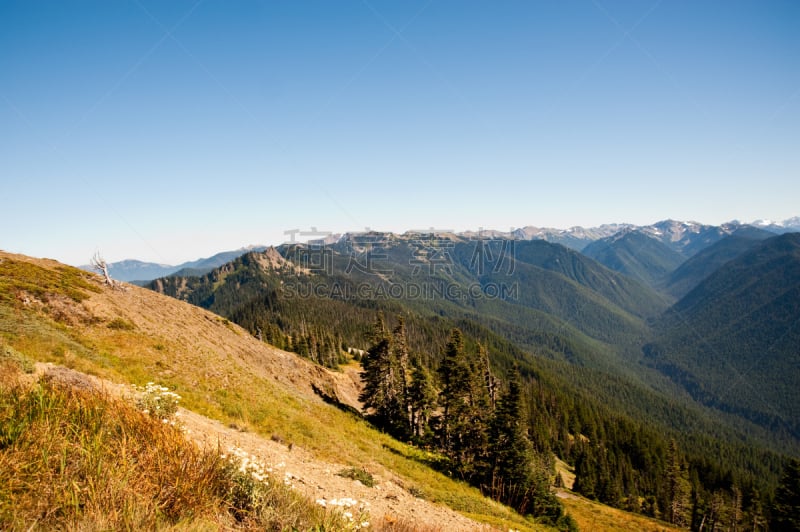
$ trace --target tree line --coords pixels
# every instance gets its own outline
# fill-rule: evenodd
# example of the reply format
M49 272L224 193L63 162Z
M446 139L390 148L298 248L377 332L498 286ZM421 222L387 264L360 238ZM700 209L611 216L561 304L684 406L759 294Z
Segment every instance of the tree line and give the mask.
M580 408L538 381L535 376L511 367L505 380L498 377L488 351L480 343L468 342L459 328L452 329L436 368L431 368L422 362L423 358L409 349L405 322L401 317L391 331L380 314L371 332L371 346L362 360L364 414L374 425L398 439L435 450L444 457L440 469L475 486L485 494L524 513L566 529L575 526L559 504L550 487L563 485L563 479L553 471L554 453L574 467L576 478L573 490L589 498L611 506L661 519L678 526L700 531L741 531L800 530L800 467L788 467L774 500L761 492L755 479L721 468L705 456L710 450L699 448L699 452L685 453L675 439L668 439L638 422L606 416L601 411Z
M390 351L390 386L379 392L387 397L384 411L368 410L376 424L401 439L440 450L449 473L483 488L484 492L509 493L508 481L492 480L490 451L492 423L513 380L518 382L526 434L537 462L547 470L554 454L572 466L577 474L576 492L604 503L703 530L762 530L775 516L777 485L786 459L781 448L768 449L740 439L713 416L700 417L680 400L668 400L618 375L580 364L593 356L592 347L567 334L555 334L534 326L496 331L499 321L443 307L413 307L414 302L370 301L342 301L325 298L287 299L279 287L283 277L279 272L265 272L244 258L223 277L210 276L186 280L189 290L181 282L165 283L164 291L214 311L247 328L256 337L332 368L348 359L346 348L370 349L388 338L379 351ZM466 433L459 432L460 417L482 404L489 404ZM379 311L392 321L377 338L371 325ZM461 350L466 363L450 364L447 357ZM394 338L400 316L405 317L403 333ZM677 445L676 460L670 462L671 439ZM461 330L461 342L453 342L453 327ZM448 416L444 416L444 401L450 396L461 397L448 402ZM667 480L670 463L673 471L672 489ZM458 383L474 379L473 385L464 387ZM676 471L683 480L675 482Z
M431 448L445 456L441 468L451 475L477 487L486 495L512 507L524 515L532 515L568 531L576 527L550 490L553 473L553 459L548 455L536 452L529 438L524 396L519 376L514 374L504 383L493 374L486 349L480 348L476 351L466 349L461 330L453 329L444 351L444 358L435 374L428 370L417 357L410 354L403 319L390 332L381 315L374 325L373 342L362 360L364 389L360 397L367 417L374 425L399 439Z

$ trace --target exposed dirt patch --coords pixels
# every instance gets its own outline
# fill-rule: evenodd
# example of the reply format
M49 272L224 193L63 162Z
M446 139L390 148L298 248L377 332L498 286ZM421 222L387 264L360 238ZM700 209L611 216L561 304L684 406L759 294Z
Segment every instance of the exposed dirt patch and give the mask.
M188 436L200 445L217 449L226 454L233 447L241 449L252 455L260 462L272 469L272 478L276 481L287 482L310 499L330 501L334 499L350 498L366 502L372 523L405 521L430 530L459 531L495 530L490 527L479 524L445 507L414 497L386 472L370 471L375 481L374 487L368 487L358 481L343 477L337 474L348 467L344 464L338 464L317 460L307 451L295 445L289 446L252 433L245 433L189 411L181 409L179 416Z
M62 323L82 344L99 361L94 367L104 372L103 356L117 364L139 364L146 353L148 360L144 374L167 376L189 369L199 382L187 379L192 386L203 386L211 393L219 389L236 390L236 384L246 377L268 385L275 384L301 403L319 403L325 398L358 412L361 408L358 398L360 390L359 365L349 365L339 372L327 370L295 355L276 349L258 340L231 322L204 310L139 287L126 284L126 290L114 290L103 285L99 277L88 273L82 276L91 286L80 299L40 297L17 303L24 312L44 313ZM403 480L377 463L364 464L376 482L373 488L336 474L353 464L335 463L336 456L322 460L300 445L273 440L252 432L244 432L193 412L181 409L179 418L191 439L199 444L226 452L234 446L253 455L272 468L279 481L287 480L298 490L313 500L329 500L347 497L368 503L371 521L375 523L400 521L425 530L453 531L492 530L444 506L415 497L403 485ZM130 385L116 383L57 365L38 363L35 375L69 386L95 390L120 398L130 398L136 392ZM48 269L64 268L56 262L0 253L0 260L26 261ZM69 365L69 358L64 354L64 363Z
M386 471L370 471L375 481L373 488L359 482L339 475L348 465L317 460L310 452L297 446L273 440L254 433L245 432L180 407L177 418L188 439L205 448L228 455L234 448L243 450L271 470L270 477L272 482L284 482L314 501L331 501L335 499L351 498L365 504L372 524L411 523L427 531L488 531L496 529L475 522L448 508L417 498L402 486L399 480ZM120 400L132 400L136 392L131 386L115 383L61 366L37 363L35 373L29 377L29 382L38 377L60 385L103 393Z

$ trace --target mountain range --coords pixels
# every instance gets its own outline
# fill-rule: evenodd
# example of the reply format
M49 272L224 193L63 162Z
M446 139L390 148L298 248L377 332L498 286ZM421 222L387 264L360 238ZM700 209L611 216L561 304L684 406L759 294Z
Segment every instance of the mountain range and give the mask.
M108 264L109 275L118 280L132 283L149 281L153 279L170 275L202 275L224 264L249 251L263 251L266 246L251 246L237 250L221 252L207 258L203 258L174 265L146 262L134 259L128 259ZM94 271L93 265L86 264L78 267L87 271Z
M644 233L658 240L687 258L699 250L742 226L753 226L775 234L800 231L800 217L794 217L780 222L758 220L750 224L733 221L720 226L706 225L695 222L684 222L667 220L644 226L629 224L604 224L597 227L587 228L576 226L568 229L546 228L527 226L505 232L496 230L466 231L457 235L466 238L504 238L522 240L541 240L562 245L581 252L590 244L633 231ZM132 259L109 263L109 272L114 278L128 282L143 282L175 274L183 276L202 275L249 251L262 251L269 246L258 245L218 253L213 256L173 265L148 262ZM332 235L324 240L327 245L333 243L347 235ZM87 264L79 267L92 272L92 266Z
M712 226L667 220L650 226L605 226L605 230L574 230L563 236L519 232L441 233L350 233L320 241L234 251L184 265L146 284L149 289L216 313L223 328L232 322L243 328L233 332L296 354L332 371L376 355L376 322L404 331L402 343L413 364L412 384L427 374L434 392L445 387L442 374L457 330L466 351L479 354L467 367L491 390L517 381L523 394L527 437L539 456L555 456L573 470L576 492L609 505L668 520L675 501L674 482L690 486L692 514L681 517L681 523L714 523L733 514L760 521L787 457L800 455L800 399L795 384L800 375L797 350L800 340L800 234L777 224ZM7 293L6 302L34 311L44 304L54 307L47 311L65 323L94 323L79 316L63 318L59 296L48 295L34 282L13 283L18 260L10 257L1 262L0 292ZM55 265L60 278L49 283L70 298L73 273ZM344 403L333 392L314 389L323 399L356 416L353 398ZM435 414L424 445L436 445L440 429ZM154 368L170 363L161 342L146 348L162 359ZM109 339L130 326L126 321L109 321ZM230 410L245 408L246 398L237 397ZM113 362L114 353L103 351L98 357ZM62 357L87 350L76 345ZM215 376L220 368L203 367Z
M148 287L219 313L285 347L312 329L331 345L342 343L364 349L364 332L378 310L391 315L405 315L423 331L410 339L418 351L444 339L448 325L473 330L475 341L501 343L518 360L533 355L625 379L626 385L668 396L686 396L690 408L710 409L734 431L740 416L766 445L777 449L800 446L800 413L793 412L794 396L784 386L792 372L793 320L800 318L788 295L797 280L791 228L799 221L796 217L780 224L761 222L759 227L733 222L719 226L667 220L647 226L613 225L556 232L527 227L510 233L491 231L458 234L384 233L344 234L321 242L226 252L205 260L179 265ZM746 369L739 362L757 360L766 352L778 361L747 373L757 383L773 382L775 395L753 392L754 382L731 398L723 385ZM601 377L594 375L586 385L586 392L599 393ZM316 353L317 362L335 367L335 356ZM758 305L745 322L736 321L747 304ZM634 416L645 415L636 405L618 404ZM773 263L788 263L782 270L771 270ZM580 252L575 249L579 241L589 241ZM775 258L758 262L750 256ZM431 329L430 319L438 320L437 328ZM783 426L776 437L774 426ZM777 413L768 408L778 404Z

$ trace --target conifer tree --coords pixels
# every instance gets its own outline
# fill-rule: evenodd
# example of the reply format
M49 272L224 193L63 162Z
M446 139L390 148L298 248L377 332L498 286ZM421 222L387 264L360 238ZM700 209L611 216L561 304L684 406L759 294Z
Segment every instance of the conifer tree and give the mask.
M796 459L792 459L785 465L782 477L775 494L775 499L772 509L771 530L775 530L781 532L791 532L800 531L800 462Z
M431 374L418 358L415 358L412 363L412 372L408 398L411 421L411 436L417 440L424 440L427 434L428 424L431 413L435 407L437 398Z
M492 373L489 358L488 351L483 345L479 345L479 356L484 382L488 396L490 407L494 410L497 399L497 392L498 384L497 380Z
M488 455L488 424L491 414L486 388L483 384L476 357L470 360L465 351L461 331L454 328L445 350L445 356L439 371L442 383L442 391L440 395L440 405L442 409L440 440L442 449L461 478L470 480L485 473Z
M394 366L393 371L395 372L394 385L400 408L397 419L391 420L398 437L407 437L411 435L413 430L412 413L409 394L409 354L404 320L400 316L399 321L392 334L392 354L391 361Z
M459 421L459 416L463 408L464 398L467 394L469 374L469 369L463 352L464 348L461 330L453 329L449 340L445 348L444 358L439 369L439 373L442 389L440 396L440 405L442 409L440 443L441 448L447 452L453 448Z
M375 425L393 433L398 419L402 419L402 404L398 391L396 365L391 344L391 337L388 335L382 315L379 315L374 326L373 337L374 343L362 361L363 370L361 377L364 384L364 388L359 398L363 403L365 412Z
M533 503L533 448L527 436L527 427L520 384L514 377L509 384L508 390L500 399L490 430L490 447L492 464L488 490L491 497L513 507L522 514L529 511Z
M576 478L572 489L590 499L597 499L596 489L598 472L597 461L592 447L586 443L581 443L577 454L575 466Z
M667 489L666 491L668 500L667 515L670 523L680 526L688 526L691 516L691 488L686 467L677 444L673 438L670 442L667 459L667 466L666 475Z

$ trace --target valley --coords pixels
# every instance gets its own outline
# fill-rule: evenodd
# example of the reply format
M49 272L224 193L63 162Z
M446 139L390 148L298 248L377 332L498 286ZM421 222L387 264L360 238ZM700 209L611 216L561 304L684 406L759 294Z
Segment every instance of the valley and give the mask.
M413 522L418 528L443 519L420 506L435 501L491 527L504 520L514 527L611 527L610 521L630 522L618 529L695 528L700 521L754 530L770 519L770 501L788 457L797 456L800 443L794 384L797 374L800 268L798 232L779 235L748 227L696 229L696 242L658 238L631 227L590 243L585 253L543 240L432 234L369 233L249 251L203 274L173 275L152 280L146 287L103 288L95 276L50 262L5 254L0 259L2 341L15 353L121 383L157 381L179 392L202 441L243 442L300 472L303 463L329 461L305 470L302 492L309 498L324 485L347 485L340 477L318 480L320 472L351 467L367 470L385 487L371 507L389 523ZM492 492L485 480L496 455L490 444L502 411L514 404L532 474L550 487L528 487L533 506L500 491L493 495L535 517L528 521L484 497ZM443 399L454 392L447 373L460 364L473 376L472 401L489 401L469 429L479 439L455 445L442 437L457 417ZM398 371L406 376L380 393L406 395L391 386L430 387L428 403L401 402L386 408L368 377L370 364L385 364L375 378ZM553 457L571 467L572 491L562 493L552 462ZM447 529L475 529L455 513ZM394 412L408 412L416 421L408 428ZM387 347L382 356L376 342L383 334ZM218 419L228 426L200 420L197 415ZM519 400L507 395L519 385Z

